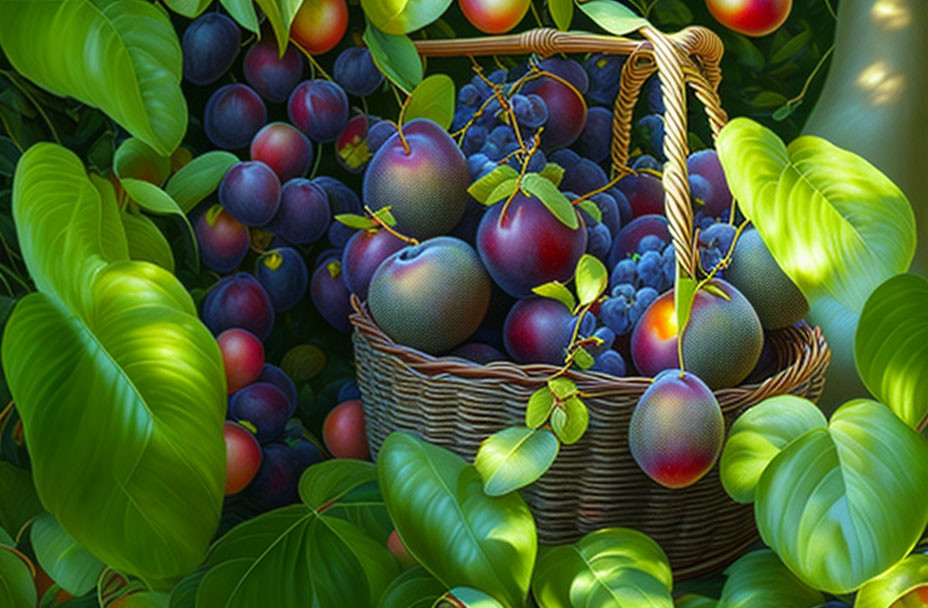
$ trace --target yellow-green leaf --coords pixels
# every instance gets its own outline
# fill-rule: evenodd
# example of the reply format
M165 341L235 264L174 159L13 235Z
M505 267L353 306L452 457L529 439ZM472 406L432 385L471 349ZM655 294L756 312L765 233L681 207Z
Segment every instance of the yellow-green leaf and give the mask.
M416 85L411 94L403 117L405 122L418 118L425 118L433 121L446 130L450 127L454 116L455 100L455 88L454 83L450 77L444 74L436 74L426 78Z

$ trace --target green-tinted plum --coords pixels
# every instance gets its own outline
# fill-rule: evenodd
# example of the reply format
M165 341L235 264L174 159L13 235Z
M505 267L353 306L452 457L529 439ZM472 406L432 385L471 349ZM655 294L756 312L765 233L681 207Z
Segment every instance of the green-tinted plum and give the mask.
M725 278L745 296L753 306L762 324L765 329L777 329L789 326L801 320L809 310L809 304L799 289L782 271L770 253L756 229L750 229L743 233L736 244L729 267L725 269Z
M483 321L489 306L491 291L491 280L472 247L463 241L452 237L438 237L416 245L403 248L384 260L372 277L368 294L368 302L373 318L389 336L399 343L431 353L445 352L462 343L474 333Z
M639 400L629 424L629 448L636 462L649 477L661 485L672 489L687 487L702 478L716 462L723 446L725 426L720 405L711 391L695 374L677 369L668 369L658 375Z
M726 281L715 279L695 294L690 317L683 339L683 356L687 371L695 373L713 390L738 385L749 375L759 360L763 344L763 330L757 315L750 303L739 291ZM676 314L674 304L674 290L669 290L656 299L645 312L634 329L631 340L631 353L636 367L644 376L654 376L664 370L678 367Z
M363 199L365 204L376 210L389 205L397 221L397 231L421 240L445 234L453 228L464 214L469 197L467 189L471 181L466 159L450 135L434 122L426 119L416 119L403 126L402 134L408 147L408 152L398 132L382 145L370 161L365 173L363 184Z

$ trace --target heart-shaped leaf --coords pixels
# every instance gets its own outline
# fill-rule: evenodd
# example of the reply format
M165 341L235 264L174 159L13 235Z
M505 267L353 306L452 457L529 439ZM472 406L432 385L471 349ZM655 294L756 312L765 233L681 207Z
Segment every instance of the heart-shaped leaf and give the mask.
M452 0L361 0L362 7L366 15L375 26L387 33L397 35L405 34L424 27L439 18L450 5Z
M519 183L517 178L512 178L501 182L495 186L485 200L481 201L484 205L490 206L510 197L517 190Z
M384 544L374 540L353 524L340 518L321 514L304 504L280 508L248 520L232 529L213 546L205 564L209 571L204 577L197 592L197 608L250 608L256 606L295 606L308 605L359 608L374 606L398 571L397 563Z
M531 429L536 429L545 423L553 409L555 402L555 397L551 389L546 386L539 389L532 394L526 406L526 426Z
M161 185L169 177L171 169L171 161L169 157L161 155L141 139L136 137L129 137L116 150L113 160L113 169L119 179L132 178L142 180L157 185Z
M454 114L455 104L455 86L453 80L445 74L436 74L426 78L416 85L412 92L402 119L407 123L416 118L423 118L431 120L446 130L451 126Z
M581 399L573 395L557 407L551 415L551 428L561 442L567 446L577 442L583 435L588 427L589 419L588 409Z
M256 0L257 4L261 7L268 19L274 31L278 44L280 55L283 56L288 44L289 39L290 27L297 12L300 8L304 0Z
M175 263L171 247L164 235L151 219L139 213L134 213L127 210L120 214L128 243L130 259L150 262L160 266L169 272L174 273Z
M602 608L624 608L628 606L662 608L673 608L671 593L673 579L668 560L661 548L647 536L634 530L622 528L606 528L588 534L575 544L546 547L541 550L532 583L533 595L541 608L572 608L578 606L596 606Z
M861 587L855 599L854 608L890 608L897 601L916 589L928 585L928 555L920 554L912 554L881 575L869 581ZM922 601L912 605L923 605Z
M363 40L369 49L376 66L383 72L385 76L405 92L410 93L423 78L423 68L422 61L411 39L404 35L394 35L383 31L369 22L363 36Z
M548 430L530 428L523 426L512 426L487 437L482 443L473 462L484 483L484 491L491 496L502 496L532 483L547 471L557 456L559 445L557 438Z
M416 566L405 571L392 581L376 608L432 608L436 601L446 590L445 586L421 566Z
M231 17L242 27L252 32L257 33L259 28L258 19L253 0L220 0L221 4L228 12Z
M580 259L576 267L575 280L576 287L581 306L585 306L597 300L607 288L609 279L608 272L602 262L592 255L584 254Z
M71 537L58 523L50 513L43 513L37 517L30 527L30 539L38 562L52 580L74 596L80 597L95 587L105 565Z
M825 392L857 397L865 395L855 372L853 358L854 339L858 318L870 293L885 280L907 270L914 256L916 235L913 211L901 190L865 159L814 136L801 136L787 147L772 131L748 119L740 117L727 124L717 141L717 149L730 186L743 211L756 227L780 268L800 289L810 304L809 321L822 327L833 355ZM841 402L828 395L825 401L836 404Z
M0 22L0 46L16 70L40 86L58 95L71 96L89 105L99 108L134 135L144 140L160 154L167 156L180 144L187 126L187 108L180 86L182 71L181 47L167 13L157 5L141 0L53 0L34 2L30 0L8 0L3 2L3 18Z
M378 476L387 508L403 542L413 556L449 589L460 585L478 587L496 598L507 608L522 608L528 590L537 547L533 516L517 492L494 498L484 493L479 473L458 456L442 448L430 445L407 434L393 433L385 441L378 456Z
M38 600L36 589L31 572L25 562L12 552L0 546L0 604L7 608L35 608Z
M630 9L614 0L592 0L579 3L579 8L589 17L601 27L612 34L619 36L623 36L650 25L647 20L637 15Z
M755 517L762 539L798 577L810 586L836 594L850 592L902 559L915 545L928 522L928 503L924 499L928 489L928 442L881 404L863 399L850 401L834 413L827 428L813 428L792 441L766 466L755 491Z
M896 275L882 284L872 293L864 307L858 326L855 341L855 362L860 376L870 392L881 402L887 405L904 421L912 427L920 429L924 427L928 416L928 324L928 280L915 274Z
M767 606L798 608L811 608L819 606L825 601L824 595L805 584L786 568L773 551L763 549L743 556L725 570L727 578L716 608L753 608Z
M768 399L749 409L737 419L730 429L720 460L720 477L725 490L736 502L747 503L754 501L754 491L765 468L789 443L811 429L827 427L827 421L820 409L806 399L790 395L781 395Z
M74 154L54 144L39 144L29 149L20 161L14 181L13 213L26 266L40 291L20 300L4 331L2 350L4 371L22 420L36 488L44 506L73 538L110 566L137 575L156 587L193 569L202 559L219 518L225 475L225 446L221 435L227 399L221 356L214 338L200 321L189 293L172 275L152 264L128 261L126 239L112 192L103 197Z
M215 191L221 180L230 168L240 160L235 155L225 151L212 151L199 156L177 171L170 179L165 188L166 193L172 198L184 213L189 213L197 204Z

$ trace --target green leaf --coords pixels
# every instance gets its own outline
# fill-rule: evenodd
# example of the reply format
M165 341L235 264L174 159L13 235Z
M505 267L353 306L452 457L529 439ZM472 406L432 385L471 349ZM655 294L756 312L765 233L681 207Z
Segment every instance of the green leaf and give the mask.
M368 608L375 605L398 571L398 564L384 544L371 538L355 525L340 518L318 513L306 505L300 504L281 508L248 520L232 529L213 545L205 565L209 570L203 579L197 594L197 608L251 608L255 606L337 606L347 608Z
M377 222L365 216L356 214L339 214L334 216L335 220L351 228L362 230L372 229L378 226Z
M198 17L210 4L212 0L165 0L165 4L174 11L188 18L192 19Z
M432 608L436 601L445 591L445 586L436 579L430 573L419 565L405 571L392 581L377 605L377 608Z
M390 210L391 207L389 205L376 210L372 215L373 217L387 225L392 227L396 225L397 222L395 217Z
M538 198L555 216L560 221L571 229L577 229L579 225L577 213L569 200L552 182L535 173L530 173L525 175L522 181L522 189Z
M422 28L437 20L451 4L451 0L361 0L361 4L365 14L375 26L387 33L397 35L405 34Z
M30 472L5 461L0 460L0 527L15 536L24 525L34 516L42 512L42 507L35 490Z
M543 425L547 420L554 406L555 401L555 397L551 389L546 386L535 391L531 396L526 407L526 426L531 429L536 429Z
M595 358L587 351L582 347L577 349L573 362L575 364L582 370L589 370L595 363Z
M580 202L576 205L593 218L593 220L597 223L601 222L602 218L602 212L598 206L592 201L588 199Z
M537 549L536 535L533 517L523 499L516 492L499 497L487 496L483 491L480 474L460 457L444 449L423 442L407 434L393 433L385 441L378 456L378 477L387 508L403 542L413 556L449 589L459 585L478 587L495 597L507 608L521 608L526 598Z
M481 591L468 587L456 587L448 592L446 596L449 600L453 598L459 602L454 604L454 608L504 608L496 599ZM440 607L446 604L439 604Z
M906 197L888 178L862 158L814 136L801 136L787 147L773 132L746 118L737 118L726 125L716 144L729 184L745 215L753 222L780 268L800 289L810 305L809 322L822 328L833 354L825 389L856 396L863 393L853 367L853 343L858 317L870 293L883 281L908 269L915 251L915 221Z
M565 171L560 165L553 163L547 163L539 174L542 177L552 182L555 186L559 186L563 178Z
M835 594L851 592L901 560L915 545L928 522L928 503L924 500L928 487L928 443L884 406L875 402L861 399L848 402L832 415L828 428L815 428L794 439L770 463L762 474L755 492L755 517L762 539L774 550L787 567L808 585Z
M280 56L282 57L286 50L289 40L290 27L295 16L302 4L304 0L255 0L267 17L274 31L277 40Z
M809 430L827 427L827 420L817 406L805 399L791 395L781 395L769 398L749 409L737 419L730 429L720 460L720 478L727 493L738 503L753 502L755 489L765 468L788 444Z
M485 205L490 206L510 197L515 192L518 187L518 178L512 178L499 183L491 192L482 203Z
M163 184L171 172L171 162L170 157L161 155L141 139L134 137L129 137L116 150L113 159L113 169L117 176L122 180L126 178L133 178L141 180L157 185Z
M711 599L707 597L690 593L688 593L681 596L676 597L674 603L675 608L717 608L717 600Z
M912 554L881 575L869 581L861 587L855 599L854 608L888 608L912 591L925 585L928 580L928 555L920 554Z
M38 601L36 589L31 573L25 562L12 552L0 547L0 604L7 608L34 608Z
M578 390L576 384L568 378L562 376L547 380L547 386L552 393L560 400L564 400L577 394Z
M199 586L206 573L205 570L199 569L182 579L174 588L170 593L169 608L195 608L196 604L196 594Z
M498 165L495 169L472 183L468 188L468 193L481 203L485 204L491 194L497 186L506 181L515 180L518 176L518 172L508 165Z
M548 0L548 8L552 18L557 27L562 31L569 30L573 15L573 0Z
M876 399L890 407L900 418L913 428L922 428L928 416L928 280L915 274L896 275L882 284L871 294L864 307L857 329L855 343L855 362L861 379Z
M533 483L550 468L557 455L559 447L558 441L550 431L530 428L522 426L515 426L501 430L486 438L482 443L475 457L474 466L480 474L483 480L484 492L490 496L502 496Z
M181 48L173 26L164 10L144 0L51 0L39 2L28 0L5 0L3 4L4 17L0 22L0 46L17 71L38 85L57 95L73 97L84 103L102 110L132 134L142 139L163 155L169 155L180 143L187 127L187 108L180 86L182 71Z
M418 118L423 118L431 120L445 130L449 129L453 121L455 105L455 86L453 80L445 74L436 74L423 79L411 92L403 118L406 123Z
M585 2L579 3L579 7L584 13L605 30L617 36L623 36L650 25L647 20L634 14L630 9L614 0L592 0Z
M16 546L15 540L2 528L0 528L0 545L4 545L12 547Z
M384 504L377 481L377 470L373 463L348 459L335 459L310 466L302 475L299 485L300 499L310 508L330 516L337 516L352 522L380 542L385 543L393 528Z
M770 58L770 64L773 65L783 62L791 58L808 46L812 38L812 31L808 28L791 38L781 46L777 48Z
M532 583L533 595L541 608L572 608L578 606L609 608L641 607L672 608L673 604L670 593L673 579L668 560L661 548L647 536L632 529L620 528L606 528L588 534L575 544L545 547L541 550Z
M381 30L369 22L363 35L363 40L370 51L374 62L384 75L406 93L410 93L423 78L423 68L422 61L411 39L404 35L392 35Z
M588 409L581 399L576 396L572 396L563 403L551 414L551 428L563 444L568 445L575 443L582 437L588 427L589 419Z
M656 22L660 23L662 28L666 31L670 28L682 28L692 24L694 19L694 15L687 5L681 0L658 0L653 5L652 12Z
M40 291L19 301L4 331L2 350L4 371L22 420L36 488L44 506L75 540L109 565L142 578L156 586L192 570L201 561L219 518L225 478L225 445L221 434L227 399L221 355L214 338L200 321L189 293L169 272L151 264L130 261L119 213L111 192L101 196L74 154L54 144L38 144L29 149L19 163L14 181L13 213L26 266Z
M105 566L85 548L78 543L59 525L54 516L49 513L43 513L37 517L30 527L30 539L38 562L52 580L74 596L84 595L96 586L97 581Z
M121 179L121 184L130 198L136 202L142 208L153 213L161 215L175 215L181 219L189 234L194 252L195 264L198 264L198 242L193 228L187 216L175 201L163 190L157 186L146 181L131 178Z
M539 296L556 300L562 303L571 311L575 309L577 305L575 297L566 286L556 281L552 281L533 288L532 292Z
M147 217L143 215L124 211L121 216L128 243L130 257L134 260L149 262L160 266L169 272L174 273L175 263L172 250L166 238L157 226Z
M760 606L772 606L796 608L810 608L819 606L826 601L822 594L805 584L786 568L774 552L766 548L745 555L739 559L725 571L727 577L717 608L752 608Z
M575 274L575 283L581 306L586 306L596 301L604 292L608 286L608 272L600 260L589 254L584 254L578 262Z
M771 114L771 118L775 121L780 122L791 116L801 103L801 101L796 103L787 103L779 107Z
M119 602L120 608L169 608L170 599L170 595L166 593L146 591L141 591L122 596Z
M678 267L676 281L674 291L674 302L678 337L684 332L689 320L693 303L695 298L697 283L693 278L680 274Z
M215 191L223 177L231 167L239 161L238 157L227 151L212 151L199 156L177 171L170 179L165 188L166 193L172 198L184 213L189 213L197 204Z
M234 20L245 29L255 33L259 31L258 17L254 7L254 2L251 0L220 0L220 2Z

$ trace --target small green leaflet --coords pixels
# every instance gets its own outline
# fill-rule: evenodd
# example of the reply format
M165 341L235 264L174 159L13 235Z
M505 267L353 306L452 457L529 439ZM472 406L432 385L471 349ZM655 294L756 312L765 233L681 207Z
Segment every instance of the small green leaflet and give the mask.
M554 394L549 387L545 386L535 391L530 398L526 407L526 426L531 429L536 429L543 425L547 420L555 404L555 398Z
M580 208L594 219L597 223L602 221L602 212L598 206L592 201L587 198L576 205Z
M576 211L571 203L563 193L559 191L553 183L536 173L530 173L525 175L522 181L522 189L539 199L557 219L570 228L577 229L579 225Z
M573 0L549 0L548 5L549 11L555 23L560 30L565 31L569 29L573 15Z
M575 395L558 405L551 415L551 428L563 444L568 445L575 443L582 437L586 430L589 422L589 414L586 405Z
M396 225L397 221L391 211L391 206L388 205L379 209L372 214L373 218L391 227Z
M368 47L375 63L385 76L405 92L409 93L423 80L423 64L412 40L407 35L392 35L380 30L369 22L362 39Z
M467 192L479 202L486 204L490 196L498 185L506 181L518 178L518 171L507 165L500 165L486 175L475 181L468 188Z
M371 229L377 227L378 224L373 220L365 216L354 214L339 214L333 217L337 221L351 228L362 230Z
M608 286L608 272L600 260L590 254L584 254L578 262L575 273L576 290L579 297L581 306L586 306L594 302L601 296Z
M487 198L484 204L489 206L509 197L518 189L518 178L512 178L504 181L496 186Z
M592 0L579 4L580 9L603 29L617 36L623 36L643 28L652 26L647 20L634 14L629 8L613 0Z
M550 379L547 382L547 386L554 395L560 400L566 399L576 394L578 390L575 383L568 378L562 377Z
M558 440L550 431L533 429L522 426L514 426L502 430L484 440L474 460L474 465L483 480L484 492L489 496L502 496L532 483L547 471L556 458L559 448Z
M450 128L453 120L455 104L455 85L451 78L444 74L436 74L423 79L412 91L402 118L406 123L417 118L425 118L433 121L446 130Z
M556 281L552 281L533 288L532 291L537 295L556 300L564 304L569 310L573 311L576 307L576 300L574 296L566 286Z
M573 361L581 370L589 370L595 363L593 356L587 351L581 347L576 350Z
M555 186L559 186L563 178L565 171L561 166L555 163L547 163L539 174L546 179L552 182Z
M676 315L678 339L684 331L688 322L696 290L696 280L690 277L680 276L679 271L679 266L677 266L677 276L674 294L675 299L674 303Z

